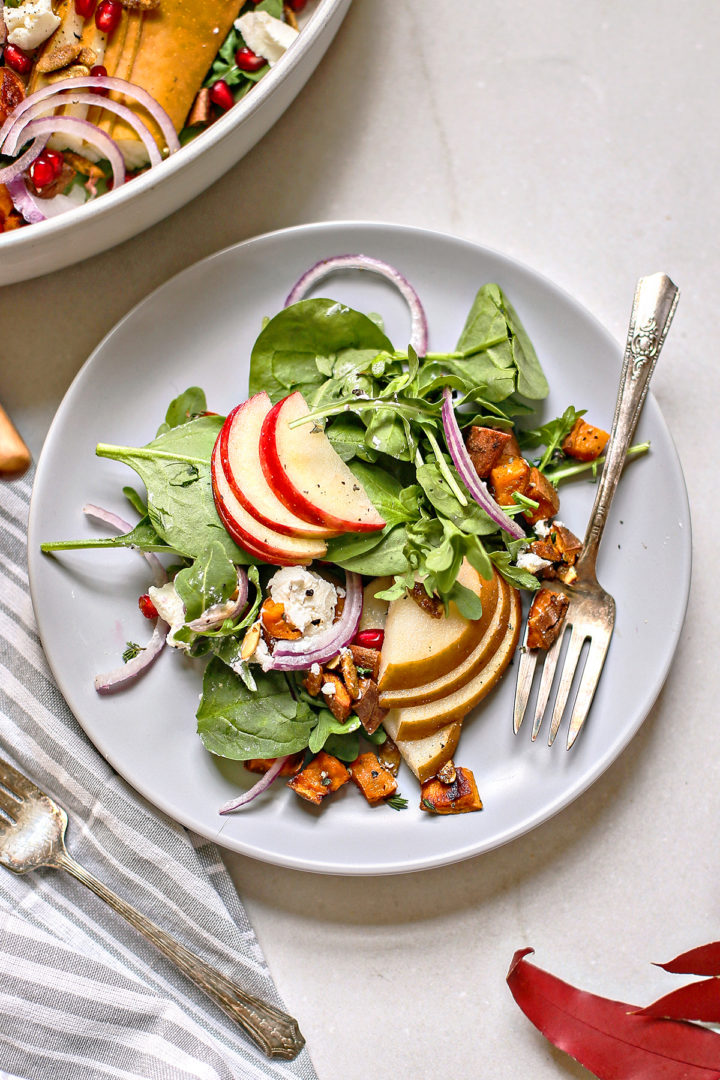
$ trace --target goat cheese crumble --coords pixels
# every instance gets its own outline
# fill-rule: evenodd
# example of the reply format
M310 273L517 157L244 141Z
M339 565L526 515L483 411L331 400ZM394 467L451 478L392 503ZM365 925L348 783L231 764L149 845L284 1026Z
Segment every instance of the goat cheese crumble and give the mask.
M170 626L166 639L168 645L184 650L190 648L187 643L175 640L174 634L185 625L185 610L183 602L178 593L173 582L168 582L159 587L149 586L148 594L158 613L159 618L165 621Z
M306 637L312 637L324 631L334 622L338 593L336 587L317 574L301 566L290 566L279 569L269 581L269 592L274 602L283 604L286 618Z
M518 556L516 564L518 568L529 572L535 574L548 567L552 566L552 562L538 556L531 552L524 552Z
M247 46L257 55L266 59L271 67L278 61L298 36L298 32L294 28L264 11L248 12L236 20L234 25L240 32Z
M27 0L17 7L6 6L2 9L7 32L7 40L23 50L30 51L37 48L50 37L61 23L61 18L53 13L52 0Z

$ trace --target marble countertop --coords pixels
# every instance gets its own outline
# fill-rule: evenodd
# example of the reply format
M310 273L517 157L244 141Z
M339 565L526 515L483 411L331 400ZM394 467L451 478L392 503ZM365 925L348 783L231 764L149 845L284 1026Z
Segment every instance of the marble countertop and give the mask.
M718 433L718 370L714 332L718 210L717 72L720 61L720 11L706 0L569 3L458 4L447 0L355 0L335 41L308 86L270 133L234 169L196 201L134 240L73 268L0 291L3 338L0 397L37 455L50 419L81 362L120 316L156 286L206 254L260 232L314 220L364 219L416 224L461 235L522 259L573 294L622 340L636 277L663 269L679 284L683 296L653 386L684 465L695 527L693 585L684 633L666 687L636 739L601 779L562 814L509 846L450 868L374 880L316 877L228 855L230 868L290 1011L298 1016L321 1080L477 1074L488 1080L524 1075L538 1080L589 1075L542 1039L513 1003L504 980L514 950L532 944L539 964L585 989L628 1001L647 1002L668 989L667 977L650 964L719 936L720 886L714 815L720 809L717 640L720 624L713 600L719 519L712 444Z

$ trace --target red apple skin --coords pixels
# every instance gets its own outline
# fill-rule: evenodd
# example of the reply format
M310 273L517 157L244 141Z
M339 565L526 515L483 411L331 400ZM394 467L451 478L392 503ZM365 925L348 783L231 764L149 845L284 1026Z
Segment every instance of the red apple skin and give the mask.
M292 512L303 520L335 530L339 533L380 531L385 527L385 523L358 523L339 518L328 511L318 509L290 480L282 466L276 443L276 432L278 419L282 405L292 394L276 403L267 415L262 427L260 439L260 461L266 480L282 503Z
M231 512L226 502L218 488L217 475L221 468L218 437L213 452L211 462L211 474L213 495L219 518L233 541L253 556L271 564L284 566L310 564L312 557L304 559L264 543L244 529Z
M251 398L235 407L228 415L219 435L221 465L226 479L238 502L260 523L280 534L295 537L326 538L340 534L324 527L299 519L297 528L269 518L260 511L248 497L238 482L237 476L231 465L229 457L230 434L234 420L253 399Z

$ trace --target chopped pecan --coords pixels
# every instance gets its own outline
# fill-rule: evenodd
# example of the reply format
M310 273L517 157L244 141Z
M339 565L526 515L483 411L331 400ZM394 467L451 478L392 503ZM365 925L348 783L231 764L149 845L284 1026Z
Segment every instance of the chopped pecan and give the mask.
M326 672L321 689L323 699L335 718L341 722L346 721L350 714L351 708L351 700L347 689L342 681L338 676Z
M350 652L344 650L340 655L340 659L339 664L342 677L351 699L356 700L359 696L360 692L357 668Z
M36 62L35 68L38 73L48 74L61 70L76 61L83 50L82 44L76 43L68 44L55 46L44 52Z
M421 609L433 618L439 619L444 616L444 606L439 598L429 595L421 582L416 582L408 594L418 605Z
M566 526L551 524L548 535L542 539L533 542L530 546L530 551L538 556L555 564L561 564L572 567L582 549L582 543Z
M564 618L569 605L569 599L561 593L557 593L547 589L541 589L534 597L529 611L527 627L527 647L532 649L537 648L548 649L558 637L561 630Z
M0 124L4 123L7 117L25 97L24 87L22 81L17 74L7 67L0 67Z
M314 664L309 671L303 683L309 694L314 697L318 696L325 681L325 676L323 671L319 664Z
M83 47L80 52L77 58L80 63L85 65L90 68L96 66L98 58L96 51L89 47Z
M99 180L104 174L99 166L83 156L71 151L65 150L63 153L67 163L71 165L77 172L94 180Z
M368 734L373 734L383 721L388 711L379 706L379 694L377 684L374 680L362 677L359 681L359 698L353 703L352 707Z
M86 64L80 63L75 63L70 66L58 71L48 74L47 81L52 84L68 78L84 78L90 75L90 69Z
M210 94L210 89L207 87L203 87L196 96L187 119L187 126L205 125L209 123L212 112Z
M365 669L370 671L374 680L378 678L380 659L380 652L379 650L351 644L349 648L353 659L357 667Z
M451 784L455 782L457 773L454 763L452 759L448 759L439 770L437 774L437 779L444 784Z

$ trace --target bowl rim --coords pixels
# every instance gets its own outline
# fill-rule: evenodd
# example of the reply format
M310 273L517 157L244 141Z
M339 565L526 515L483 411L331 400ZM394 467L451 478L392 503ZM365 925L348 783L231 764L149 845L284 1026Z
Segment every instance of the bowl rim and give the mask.
M261 109L265 101L273 96L322 34L326 25L337 9L351 2L351 0L318 0L317 6L310 16L294 46L290 48L245 97L177 152L120 188L109 192L76 208L34 224L0 234L0 254L8 255L69 231L79 222L86 223L108 216L128 202L150 191L165 179L173 177L202 156L213 147L225 142L242 123Z

